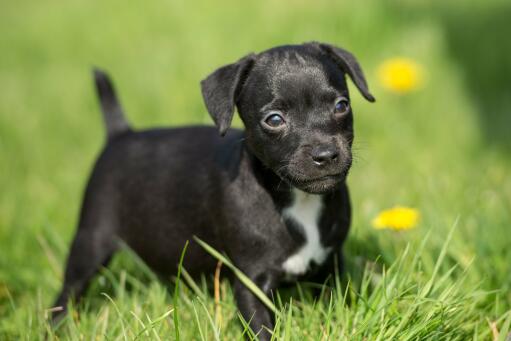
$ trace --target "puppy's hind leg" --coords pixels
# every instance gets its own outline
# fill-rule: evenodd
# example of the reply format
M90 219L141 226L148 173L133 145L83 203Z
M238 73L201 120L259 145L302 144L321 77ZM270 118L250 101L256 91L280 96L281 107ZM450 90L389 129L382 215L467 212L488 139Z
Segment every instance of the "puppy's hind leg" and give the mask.
M113 213L102 210L91 210L82 215L81 220L68 257L65 273L64 283L60 293L53 306L54 307L60 307L60 310L56 311L52 317L53 321L59 320L66 312L66 307L69 299L73 298L79 300L86 290L91 280L101 267L107 265L117 247L117 240L114 232L115 228L113 219L108 219ZM107 214L99 214L102 211Z

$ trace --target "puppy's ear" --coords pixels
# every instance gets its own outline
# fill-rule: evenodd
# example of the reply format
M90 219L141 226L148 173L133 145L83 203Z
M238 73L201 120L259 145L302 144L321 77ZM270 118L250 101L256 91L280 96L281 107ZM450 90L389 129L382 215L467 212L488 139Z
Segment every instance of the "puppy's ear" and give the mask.
M201 88L204 101L208 111L212 117L219 130L220 135L224 136L231 124L234 112L234 108L239 94L248 75L253 65L255 58L255 54L250 54L235 63L224 66L216 70L201 82Z
M336 62L341 69L350 76L350 77L363 96L370 102L374 102L376 100L373 96L369 91L367 83L362 70L358 62L354 56L349 52L341 48L332 45L319 43L312 43L317 45L320 49Z

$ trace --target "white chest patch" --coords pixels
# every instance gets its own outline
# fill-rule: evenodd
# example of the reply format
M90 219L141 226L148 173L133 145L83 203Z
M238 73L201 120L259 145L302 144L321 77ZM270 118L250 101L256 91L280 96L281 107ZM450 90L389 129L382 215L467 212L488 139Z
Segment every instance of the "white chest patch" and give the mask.
M301 275L306 273L312 260L319 265L323 263L332 248L325 248L321 243L318 222L320 217L322 206L322 196L309 194L298 190L294 190L294 200L292 205L283 211L284 218L293 219L296 223L300 224L303 230L305 239L305 244L300 247L297 252L293 254L284 261L282 265L285 272L294 275Z

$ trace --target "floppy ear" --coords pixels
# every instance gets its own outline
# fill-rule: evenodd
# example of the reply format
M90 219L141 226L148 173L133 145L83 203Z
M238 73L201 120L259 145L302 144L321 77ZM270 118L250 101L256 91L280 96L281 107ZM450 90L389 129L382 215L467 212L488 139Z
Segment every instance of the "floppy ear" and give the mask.
M337 63L337 64L344 72L348 74L354 83L361 93L368 101L373 102L376 100L369 91L367 83L362 70L358 62L354 56L349 52L341 48L328 44L316 43L319 48Z
M216 70L201 82L201 88L204 101L208 111L212 117L219 130L220 135L224 136L232 121L235 106L237 98L254 62L254 54L250 54L235 63L224 66Z

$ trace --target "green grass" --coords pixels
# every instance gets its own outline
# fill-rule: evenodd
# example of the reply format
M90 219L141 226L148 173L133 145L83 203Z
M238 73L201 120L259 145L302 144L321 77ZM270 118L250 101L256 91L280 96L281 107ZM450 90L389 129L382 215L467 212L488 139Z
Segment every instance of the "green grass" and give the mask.
M207 289L211 279L191 283L185 272L174 300L172 278L161 281L129 251L122 252L95 280L80 307L71 307L71 314L55 332L48 327L47 311L61 285L63 265L76 224L82 191L93 162L102 145L104 133L89 72L94 64L111 72L130 120L138 127L210 122L201 99L198 83L207 73L252 51L258 51L279 44L318 40L338 44L354 52L361 62L378 103L366 103L352 86L356 123L356 160L349 179L355 217L346 247L347 270L314 301L308 283L275 294L273 300L279 311L275 336L283 340L425 340L491 340L498 331L502 341L510 331L511 315L511 142L510 63L511 47L508 43L510 6L505 0L475 0L465 7L418 1L389 1L367 0L347 3L321 0L310 3L302 1L155 1L151 2L46 0L37 2L3 2L0 21L0 339L44 339L45 335L62 339L176 339L175 321L179 321L180 340L237 339L248 332L239 319L228 282L221 282L221 318L215 315L214 299ZM376 79L378 65L386 58L406 55L425 66L428 81L422 89L400 97L384 90ZM374 230L369 223L379 211L399 203L420 209L422 218L418 228L404 232Z

